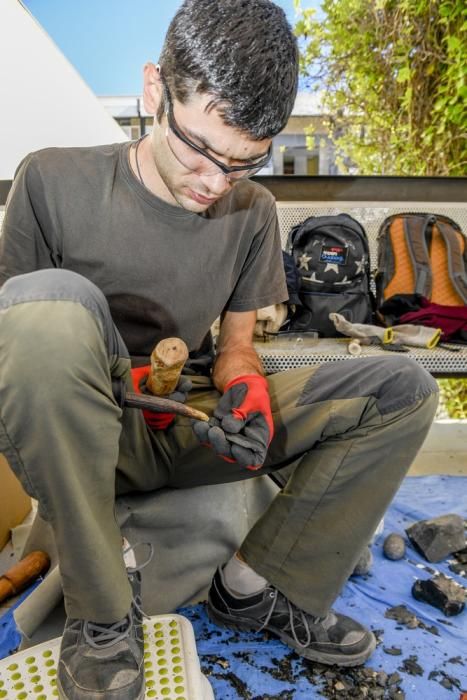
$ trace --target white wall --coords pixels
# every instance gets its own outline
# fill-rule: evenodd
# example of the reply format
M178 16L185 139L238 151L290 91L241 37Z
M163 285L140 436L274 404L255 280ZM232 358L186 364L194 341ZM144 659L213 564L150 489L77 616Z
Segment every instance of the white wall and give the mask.
M0 179L12 179L17 165L27 153L48 146L81 146L115 142L128 140L123 131L107 112L87 85L54 43L19 0L0 0Z

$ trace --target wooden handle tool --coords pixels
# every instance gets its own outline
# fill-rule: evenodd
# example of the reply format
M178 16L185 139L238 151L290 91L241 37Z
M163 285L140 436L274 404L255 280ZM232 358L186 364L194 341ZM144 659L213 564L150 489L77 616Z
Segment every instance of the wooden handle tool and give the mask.
M125 399L125 404L130 407L153 410L168 413L175 413L206 422L210 419L208 415L183 403L165 398L176 389L183 367L188 357L188 349L184 341L178 338L168 338L158 342L151 355L151 368L146 385L151 394L139 394L126 392Z
M157 412L170 413L174 413L205 422L209 421L209 416L203 412L185 404L162 397L154 396L146 394L139 394L131 392L126 392L125 397L125 405L133 408L153 410Z
M151 393L157 396L167 396L175 391L184 365L189 355L188 349L184 341L179 338L174 337L161 340L155 347L151 355L151 370L147 380L147 387Z
M50 559L47 553L40 551L34 551L29 554L0 577L0 603L8 598L17 594L23 590L39 576L47 571L50 565Z

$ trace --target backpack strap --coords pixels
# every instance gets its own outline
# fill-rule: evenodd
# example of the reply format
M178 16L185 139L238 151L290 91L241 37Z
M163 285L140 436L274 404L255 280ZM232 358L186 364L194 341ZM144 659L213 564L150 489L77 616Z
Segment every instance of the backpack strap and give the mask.
M403 215L403 229L407 246L412 262L413 268L415 275L415 286L414 293L430 298L432 286L432 278L429 254L427 244L427 232L434 222L436 218L432 215L419 216L409 215Z
M450 279L457 292L464 303L467 303L467 283L464 259L464 252L461 245L462 233L457 232L447 223L437 219L435 224L444 240L448 254L448 268Z
M285 250L288 254L292 254L293 246L295 238L298 232L302 227L304 222L303 222L292 227L289 232L287 238L286 246Z

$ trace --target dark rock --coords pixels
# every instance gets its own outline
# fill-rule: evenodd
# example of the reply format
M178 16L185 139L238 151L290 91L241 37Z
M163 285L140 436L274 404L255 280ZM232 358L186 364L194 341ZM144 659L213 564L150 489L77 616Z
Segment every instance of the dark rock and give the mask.
M384 629L376 629L372 628L372 632L376 639L377 646L379 646L382 642L384 635Z
M433 670L428 674L428 679L437 681L439 684L447 689L452 690L454 687L461 691L461 683L459 679L450 675L444 671L440 670ZM465 694L461 694L460 700L463 700ZM441 680L438 678L441 677Z
M453 553L455 558L462 564L463 564L467 565L467 546L462 549Z
M455 656L457 657L452 657L448 659L448 663L464 665L464 663L461 656Z
M414 613L410 612L403 604L399 606L395 606L386 610L385 615L386 618L395 620L400 623L404 625L410 629L416 629L420 624L420 622Z
M463 549L453 553L456 561L452 561L449 566L449 569L454 573L461 576L467 578L467 547L463 548Z
M443 671L441 671L441 676L442 674L443 678L447 679L451 685L459 690L461 690L461 683L459 679L455 677L450 675Z
M376 681L378 685L382 687L386 687L387 679L388 681L388 675L383 671L381 671L377 673Z
M387 654L391 655L396 656L402 655L402 651L401 648L395 647L396 646L388 647L384 647L383 645L383 651Z
M418 675L423 676L423 669L417 662L418 657L415 655L410 655L408 658L403 660L402 665L399 669L400 670L407 673L411 675Z
M389 675L387 683L388 686L390 686L398 684L402 681L401 677L397 672L393 672L393 673Z
M403 558L405 554L405 542L404 538L400 535L396 533L390 533L386 538L383 545L383 552L386 558L393 560L399 560Z
M238 696L244 700L251 700L252 696L245 682L240 679L237 675L232 672L222 674L212 673L212 676L215 678L226 680L233 688L236 692Z
M437 622L441 623L446 626L454 626L454 624L453 623L448 621L440 618L436 618Z
M454 563L449 564L448 568L452 572L459 576L461 576L465 578L467 578L467 565L463 563L458 562L454 562Z
M376 677L376 673L374 669L369 667L365 667L361 669L362 674L365 678L372 679Z
M391 700L405 700L405 693L401 690L391 690L389 695L390 699Z
M465 602L466 592L464 588L454 581L441 574L427 580L417 580L412 587L412 594L416 599L427 603L441 610L447 616L451 616L456 615L462 612L465 606Z
M409 538L418 551L430 562L436 562L440 561L452 553L464 549L465 543L464 524L462 518L456 514L447 514L434 519L418 521L405 530Z
M360 557L355 566L352 575L362 576L367 574L370 570L373 563L373 556L371 550L367 545L364 549L360 556Z

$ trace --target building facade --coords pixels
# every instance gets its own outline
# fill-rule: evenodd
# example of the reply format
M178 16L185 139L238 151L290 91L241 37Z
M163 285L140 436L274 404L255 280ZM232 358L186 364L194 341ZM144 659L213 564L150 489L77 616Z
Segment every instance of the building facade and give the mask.
M273 139L273 156L270 163L259 173L265 175L333 175L338 174L335 158L335 149L327 134L323 112L320 105L318 96L305 92L299 92L290 118L284 130ZM131 140L135 140L152 130L153 117L145 112L142 98L138 96L109 96L98 98L104 108L117 122ZM313 147L307 146L307 136L306 131L311 125L314 129Z

